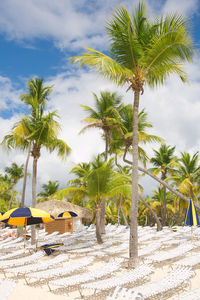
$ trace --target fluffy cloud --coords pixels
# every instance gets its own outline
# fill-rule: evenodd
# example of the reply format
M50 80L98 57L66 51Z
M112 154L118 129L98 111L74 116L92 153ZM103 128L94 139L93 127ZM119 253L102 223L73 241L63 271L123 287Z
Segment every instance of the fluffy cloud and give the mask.
M137 2L136 0L126 0L122 2L118 0L114 0L104 1L103 6L101 0L92 1L82 0L58 0L39 0L28 0L24 1L10 0L0 2L0 32L6 35L8 39L20 41L30 41L36 39L52 39L57 47L61 49L66 49L71 51L87 45L100 49L107 48L107 44L104 31L105 21L113 14L113 8L117 8L123 3L130 11ZM149 14L153 14L162 12L165 13L176 9L186 15L194 13L197 6L198 0L193 0L189 1L185 0L178 1L168 0L166 2L151 0L146 1Z

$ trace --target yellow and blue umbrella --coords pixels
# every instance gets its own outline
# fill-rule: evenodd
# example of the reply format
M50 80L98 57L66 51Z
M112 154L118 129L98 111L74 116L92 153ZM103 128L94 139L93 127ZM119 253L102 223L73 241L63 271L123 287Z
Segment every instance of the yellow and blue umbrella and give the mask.
M44 223L47 223L55 220L53 219L56 219L47 212L39 209L28 207L24 207L26 208L15 208L10 210L6 212L1 216L0 217L0 222L2 222L6 223L10 225L24 226L29 225Z
M185 217L185 225L190 226L195 226L200 225L199 218L197 213L196 208L192 200L190 198L190 201L188 205Z
M65 211L67 212L63 212L58 215L58 217L63 217L68 218L75 217L79 216L74 212L70 211Z

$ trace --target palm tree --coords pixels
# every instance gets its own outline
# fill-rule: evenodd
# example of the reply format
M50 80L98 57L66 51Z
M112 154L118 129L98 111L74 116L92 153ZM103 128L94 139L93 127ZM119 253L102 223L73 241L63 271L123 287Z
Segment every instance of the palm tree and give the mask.
M100 128L103 132L103 136L105 139L105 162L108 158L108 153L111 136L111 132L113 128L117 128L119 130L120 126L119 117L120 119L119 110L121 103L121 97L116 93L112 93L105 91L101 91L99 99L95 93L93 93L95 104L95 109L85 105L81 105L85 111L89 113L88 117L83 120L89 124L83 128L81 132L83 132L87 129L92 128ZM105 200L102 204L101 223L101 232L105 234Z
M111 131L114 127L118 127L119 129L120 124L119 120L120 116L119 114L119 110L121 103L121 97L116 93L111 93L106 91L102 91L100 94L100 98L99 99L95 93L93 93L93 94L95 102L95 109L85 105L81 105L84 109L85 111L89 113L88 117L83 120L89 124L80 131L83 132L87 129L92 128L99 128L103 131L103 135L105 139L105 161L107 161L108 157L109 144L111 139Z
M43 184L42 187L43 191L38 194L37 196L42 197L41 199L38 199L39 202L44 201L50 196L55 193L58 189L59 188L59 184L57 180L56 181L52 181L50 180L49 179L48 184Z
M189 153L181 153L181 157L179 160L179 167L176 171L176 175L171 177L170 179L173 179L176 183L180 192L186 195L194 200L198 200L196 194L198 193L199 189L200 173L200 169L198 152L197 152L191 157Z
M42 78L33 78L29 80L28 79L27 88L28 92L22 95L21 96L21 100L26 104L30 106L32 112L32 116L36 117L42 110L43 112L47 101L49 100L49 96L52 91L52 86L44 86L44 79Z
M31 149L32 145L25 138L28 133L24 127L23 122L17 122L14 126L10 134L5 136L1 145L8 150L13 149L19 149L23 151L28 151L24 169L24 176L22 194L20 206L24 208L25 200L25 196L26 184L28 172L28 165L31 153ZM52 90L52 86L44 86L44 80L41 78L33 78L28 80L27 87L28 92L21 96L21 100L26 104L30 106L32 115L34 117L38 116L39 112L39 109L43 111L46 103L50 94Z
M169 76L173 73L177 74L184 83L186 80L186 75L182 68L182 63L186 61L191 61L193 50L191 40L187 30L186 20L177 14L169 15L159 20L151 21L146 18L145 4L139 3L134 12L130 16L124 5L116 9L111 19L107 24L106 29L111 42L110 55L106 55L96 50L90 48L86 48L86 52L79 56L70 59L78 63L82 66L88 66L100 73L105 77L115 82L119 85L129 84L128 90L132 90L134 94L133 113L133 138L132 145L133 149L132 158L133 162L132 177L132 198L131 215L130 238L130 255L129 266L134 267L139 264L138 253L138 241L137 224L138 202L138 113L140 94L144 93L144 84L148 84L151 88L159 84L163 84Z
M21 178L23 178L24 174L23 173L24 165L19 166L15 163L12 163L11 167L7 167L5 168L5 172L10 176L12 183L12 191L10 199L8 205L8 209L12 208L11 207L12 202L14 194L14 191L15 187Z
M0 211L7 211L8 209L8 204L12 195L12 191L11 191L13 184L11 178L6 174L4 175L0 174Z
M152 157L150 161L154 166L154 168L150 168L150 171L154 172L152 173L156 175L160 174L161 172L161 178L164 182L168 176L169 175L173 175L175 164L176 166L176 158L174 155L175 147L171 147L166 145L167 144L162 144L158 151L154 150L155 157ZM163 217L162 222L164 227L166 224L166 188L167 187L163 186Z
M111 151L115 153L115 151L120 149L125 152L130 151L131 145L132 147L133 131L133 111L132 107L130 104L123 106L120 111L121 131L112 130ZM144 109L139 112L138 117L138 142L139 144L138 149L138 153L139 159L143 164L145 166L148 159L148 157L145 151L141 146L141 145L145 145L149 143L157 142L159 143L163 141L161 137L154 135L148 133L147 131L148 129L153 127L153 125L147 120L147 116L148 116Z
M50 112L45 115L43 109L38 109L38 115L32 115L28 117L23 118L19 125L23 130L21 134L24 138L26 140L32 145L31 154L33 158L32 186L32 207L35 207L36 203L36 197L37 193L36 191L37 169L37 164L39 157L40 159L40 154L41 148L46 148L50 153L56 150L58 154L61 158L65 158L69 154L70 150L69 146L65 142L58 138L58 134L60 129L59 123L55 119L57 116L56 112ZM35 231L32 225L33 230L32 231L32 243L36 242L35 241Z

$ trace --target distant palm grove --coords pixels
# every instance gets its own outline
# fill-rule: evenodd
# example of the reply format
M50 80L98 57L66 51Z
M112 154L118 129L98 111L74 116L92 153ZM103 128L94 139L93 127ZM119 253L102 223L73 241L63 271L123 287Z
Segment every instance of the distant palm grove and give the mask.
M182 68L182 63L191 61L193 53L193 46L187 30L187 21L176 13L150 22L146 15L144 4L139 3L131 16L123 5L116 10L106 25L106 31L110 40L110 49L107 55L90 48L86 48L86 52L79 56L71 58L72 62L77 63L81 66L87 66L120 86L124 85L128 91L133 92L133 102L125 106L123 97L117 91L93 91L93 106L89 107L84 103L80 103L85 113L84 126L80 134L87 134L87 130L100 130L105 146L104 153L99 153L88 162L81 162L72 168L71 173L72 179L62 189L58 181L43 182L42 191L37 194L37 162L41 155L41 149L45 148L51 153L55 151L64 160L73 151L67 143L59 138L59 117L56 111L47 112L47 106L53 87L46 86L42 78L31 78L27 84L27 92L21 96L22 103L29 109L29 113L19 120L2 140L1 144L3 148L12 151L19 149L25 153L27 157L24 165L19 166L15 163L6 167L4 173L0 175L0 211L5 211L11 208L26 205L25 199L26 177L32 175L32 206L35 207L37 201L45 201L49 199L66 200L89 209L93 211L93 221L96 225L96 236L99 243L103 243L103 235L105 231L105 224L110 223L123 224L130 227L130 268L138 265L137 225L143 225L157 226L157 230L162 230L163 226L183 225L186 208L189 200L193 199L199 209L200 198L200 166L198 153L177 153L175 145L168 145L165 138L151 134L152 124L148 117L148 111L139 109L140 96L145 92L145 86L155 87L159 84L163 84L173 72L184 82L188 79ZM157 187L148 196L140 181L142 175L148 176L157 182ZM30 157L32 157L32 174L27 174ZM22 191L16 191L16 184L23 181ZM153 150L151 156L146 152L147 146Z

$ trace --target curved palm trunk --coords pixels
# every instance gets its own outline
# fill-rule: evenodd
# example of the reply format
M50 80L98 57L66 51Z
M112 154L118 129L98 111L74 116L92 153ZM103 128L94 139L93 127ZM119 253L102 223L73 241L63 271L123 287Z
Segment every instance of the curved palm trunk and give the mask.
M138 170L148 175L155 180L164 186L174 194L176 195L185 201L190 202L190 199L181 193L172 188L171 186L156 176L151 173L151 172L146 169L139 166L138 165ZM126 156L127 150L125 150L123 158L124 162L128 163L128 164L132 165L132 162L126 159ZM200 209L200 205L196 202L195 203L196 207Z
M37 183L36 178L37 180L37 165L38 157L36 157L38 156L34 157L33 162L33 166L32 183L32 207L34 208L36 205L36 197L37 193L36 195L37 188L36 183ZM35 244L36 242L36 230L35 225L32 225L31 228L31 244Z
M101 213L101 206L98 202L96 205L96 234L97 242L100 244L102 244L103 240L102 242L100 227Z
M102 202L101 214L100 221L100 230L101 234L105 234L106 233L105 230L105 212L106 206L106 202L105 198ZM107 161L108 157L108 152L109 140L109 136L108 132L105 132L105 137L106 141L105 146L105 161Z
M166 188L167 187L163 186L163 223L162 221L164 227L165 225L166 227Z
M154 212L150 206L141 195L140 198L140 199L149 210L153 216L157 224L157 231L161 231L162 229L162 225L158 217L155 212Z
M120 223L120 215L121 201L121 197L120 195L120 200L118 206L118 218L117 216L118 220L118 226Z
M31 151L31 144L29 144L28 148L28 152L26 161L24 169L24 174L23 187L22 192L21 205L19 206L24 207L25 203L25 193L26 189L27 175L28 165L30 157Z
M137 221L138 207L138 120L139 98L139 90L135 90L134 93L133 115L133 133L132 150L133 148L132 155L133 160L132 169L132 193L131 214L130 233L129 250L129 266L130 268L134 268L139 264L138 251L138 225Z
M128 227L129 226L125 215L123 210L122 206L120 206L120 210L121 210L124 221L126 227Z

